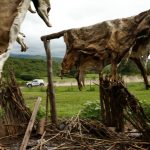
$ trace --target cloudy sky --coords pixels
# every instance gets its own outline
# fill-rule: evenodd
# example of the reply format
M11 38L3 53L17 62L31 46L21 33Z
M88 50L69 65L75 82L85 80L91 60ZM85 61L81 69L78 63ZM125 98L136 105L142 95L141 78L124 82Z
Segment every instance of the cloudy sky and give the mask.
M136 15L141 12L150 9L150 0L50 0L51 4L51 10L49 16L52 26L51 28L48 28L37 14L32 14L28 12L24 21L21 27L21 31L26 35L26 37L25 41L29 48L27 52L23 53L20 52L20 48L18 44L16 43L15 42L14 47L11 53L20 54L43 55L45 55L45 50L44 52L43 44L40 39L41 36L49 34L70 28L86 26L101 22L105 20L109 20L118 18L122 18L131 16ZM52 51L52 55L56 57L63 57L63 56L65 52L65 45L62 38L58 39L51 42Z

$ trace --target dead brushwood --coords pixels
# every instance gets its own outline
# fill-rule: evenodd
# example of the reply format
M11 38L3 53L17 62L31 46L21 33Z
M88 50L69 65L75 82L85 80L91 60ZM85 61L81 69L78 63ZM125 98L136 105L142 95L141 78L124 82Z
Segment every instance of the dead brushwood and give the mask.
M79 117L79 113L77 116L73 116L71 119L64 121L60 121L57 127L52 124L47 125L45 133L39 138L39 141L36 137L34 140L32 136L32 139L30 139L32 142L32 148L30 144L30 148L35 150L39 149L46 150L51 149L56 150L54 149L63 150L100 150L98 149L107 150L137 150L146 150L149 148L150 144L148 141L141 139L136 139L136 137L131 137L127 135L130 133L119 134L104 125L99 121L87 120L83 120ZM61 127L63 123L64 128L63 129L61 128L60 130L60 125ZM37 142L33 143L33 140Z
M0 96L1 102L0 100L0 105L4 113L3 120L4 118L4 123L6 126L7 130L9 134L10 135L22 133L24 133L25 130L31 115L31 114L30 110L26 107L23 96L22 95L21 91L17 83L14 75L12 71L10 71L9 76L9 77L7 80L7 81L1 83L0 88L1 89Z
M45 141L41 142L41 145L38 144L38 147L43 146L45 149L51 147L51 149L56 150L54 149L65 150L86 150L84 149L91 150L100 150L98 149L107 150L123 150L121 149L128 150L132 150L136 149L141 150L146 150L150 145L150 143L146 141L138 140L134 137L129 137L128 134L124 133L125 134L119 134L111 130L104 125L99 121L84 120L80 119L79 114L77 114L77 115L66 121L60 122L60 123L56 129L56 131L50 124L47 128L48 129L44 137ZM59 128L63 123L64 127L64 128L59 129ZM53 129L54 130L49 129L52 127ZM43 137L39 138L43 140ZM56 132L54 135L54 131Z

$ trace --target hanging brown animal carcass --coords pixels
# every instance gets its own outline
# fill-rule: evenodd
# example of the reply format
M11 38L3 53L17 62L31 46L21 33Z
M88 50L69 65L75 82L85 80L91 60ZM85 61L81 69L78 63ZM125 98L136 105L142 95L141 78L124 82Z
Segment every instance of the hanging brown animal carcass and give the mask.
M133 59L132 60L136 63L142 74L147 88L149 87L147 77L147 73L142 62L143 59L145 63L148 58L150 43L149 33L150 29L150 10L149 10L134 16L126 18L107 21L90 26L74 29L67 30L64 34L64 40L66 44L67 49L62 63L62 67L61 74L68 73L73 66L77 66L79 72L77 78L81 87L83 79L83 74L87 68L92 67L97 68L101 72L106 65L111 64L112 68L112 80L115 80L117 77L117 66L124 57Z
M50 10L50 4L49 0L1 0L0 3L0 79L4 63L7 59L12 48L12 46L16 39L19 33L21 24L22 23L24 19L28 9L31 11L30 6L31 1L32 1L36 9L38 14L43 20L46 24L46 25L50 27L51 26L49 22L48 14Z

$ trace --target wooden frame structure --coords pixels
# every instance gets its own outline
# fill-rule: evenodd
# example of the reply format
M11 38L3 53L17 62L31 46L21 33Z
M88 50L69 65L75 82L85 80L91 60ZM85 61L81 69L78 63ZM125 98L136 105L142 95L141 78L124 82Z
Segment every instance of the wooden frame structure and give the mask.
M51 121L52 123L57 124L57 114L56 107L55 96L54 87L52 79L53 74L52 67L52 59L50 47L50 40L47 40L45 37L43 38L42 39L44 46L47 58L47 71L48 81L47 94L46 109L46 121L47 123L48 113L48 100L50 100L50 107Z
M50 45L50 40L59 38L63 36L65 32L66 32L70 29L66 30L64 30L59 32L47 35L41 37L41 39L43 42L47 58L47 67L48 83L47 94L46 109L46 119L47 121L48 111L48 99L50 102L50 107L51 121L52 123L57 124L57 114L56 107L55 96L54 87L52 79L53 74L52 67L52 59Z

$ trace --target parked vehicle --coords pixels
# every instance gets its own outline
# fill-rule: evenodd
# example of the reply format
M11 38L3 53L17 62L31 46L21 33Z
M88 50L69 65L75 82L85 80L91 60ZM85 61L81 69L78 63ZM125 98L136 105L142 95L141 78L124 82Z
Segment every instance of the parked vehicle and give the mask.
M29 82L26 83L27 88L28 87L39 86L44 86L44 82L43 79L34 79L33 81Z

